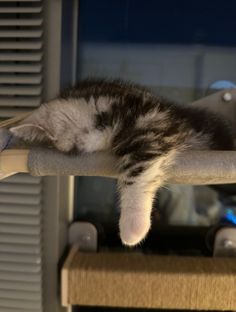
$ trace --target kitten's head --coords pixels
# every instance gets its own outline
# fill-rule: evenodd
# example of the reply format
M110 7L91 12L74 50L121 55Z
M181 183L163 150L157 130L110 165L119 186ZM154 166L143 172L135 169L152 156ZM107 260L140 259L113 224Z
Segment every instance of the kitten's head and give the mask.
M16 126L9 128L10 132L16 137L20 139L29 144L33 143L35 144L42 145L53 146L57 149L63 152L68 152L74 148L74 140L73 133L71 133L70 125L71 125L63 114L52 105L43 105L34 111L30 116L26 118L22 121Z

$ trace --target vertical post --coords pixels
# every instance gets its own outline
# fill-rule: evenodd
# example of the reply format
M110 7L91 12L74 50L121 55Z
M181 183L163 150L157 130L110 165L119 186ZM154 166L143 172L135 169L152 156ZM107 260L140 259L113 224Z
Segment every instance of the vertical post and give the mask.
M67 310L61 307L59 296L58 266L58 262L62 254L67 243L67 228L69 221L72 217L73 205L73 179L69 177L45 177L43 180L43 209L44 213L43 222L43 284L44 312L60 312ZM61 72L61 44L62 16L62 0L52 0L48 1L44 0L44 5L44 68L44 100L47 101L57 96L60 90Z

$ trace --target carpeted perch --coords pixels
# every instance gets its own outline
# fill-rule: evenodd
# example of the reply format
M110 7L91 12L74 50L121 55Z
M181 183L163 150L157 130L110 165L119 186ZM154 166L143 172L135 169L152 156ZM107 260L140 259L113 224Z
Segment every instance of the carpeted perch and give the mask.
M71 175L80 176L103 176L117 179L118 175L116 168L116 158L108 153L100 152L90 154L86 154L78 156L69 156L50 149L40 149L34 148L30 150L17 150L13 149L5 150L0 154L0 169L2 173L19 172L28 172L35 176ZM168 177L166 182L170 184L195 184L199 185L210 184L221 184L236 183L236 151L196 151L192 152L186 152L179 156Z

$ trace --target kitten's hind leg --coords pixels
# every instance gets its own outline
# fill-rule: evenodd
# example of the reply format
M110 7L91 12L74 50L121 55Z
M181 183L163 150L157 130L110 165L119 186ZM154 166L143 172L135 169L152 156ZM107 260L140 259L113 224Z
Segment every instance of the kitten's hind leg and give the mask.
M155 194L156 188L152 184L148 185L144 185L141 181L137 181L130 185L125 185L125 183L121 183L120 188L120 200L121 212L119 225L120 231L120 237L124 245L133 246L137 244L143 240L146 236L150 228L151 224L151 214L153 201Z
M169 171L174 161L177 154L175 149L173 149L163 155L153 158L152 161L148 161L136 163L135 167L125 171L119 178L121 212L119 225L120 229L120 235L122 242L126 245L133 246L141 242L146 237L151 225L151 214L154 197L157 191L165 182Z

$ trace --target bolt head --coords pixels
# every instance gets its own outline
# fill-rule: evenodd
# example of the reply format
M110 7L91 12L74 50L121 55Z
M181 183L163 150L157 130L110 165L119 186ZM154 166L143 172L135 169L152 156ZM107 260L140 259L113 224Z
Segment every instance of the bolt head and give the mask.
M231 93L230 92L226 92L225 94L224 92L223 99L225 102L230 102L232 99L233 98Z
M89 235L84 235L81 237L82 241L87 242L89 242L91 240L91 236Z
M229 239L225 239L223 242L223 247L229 249L230 247L230 249L234 247L234 243L230 240Z

